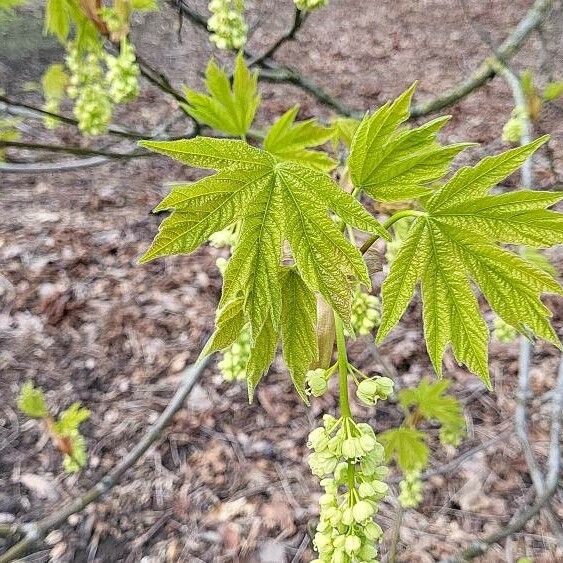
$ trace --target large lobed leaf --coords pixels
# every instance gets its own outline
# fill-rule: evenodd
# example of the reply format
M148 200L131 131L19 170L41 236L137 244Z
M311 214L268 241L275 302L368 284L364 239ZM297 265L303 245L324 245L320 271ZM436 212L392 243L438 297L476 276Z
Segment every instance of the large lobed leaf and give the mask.
M449 119L449 116L440 117L417 128L407 129L400 126L408 119L410 105L415 86L414 84L393 102L388 102L371 115L367 114L357 128L352 141L348 164L352 180L355 187L362 190L378 201L393 202L421 197L431 193L431 183L440 178L447 172L453 160L459 153L473 144L465 143L443 146L437 142L437 134Z
M479 287L493 310L508 323L524 334L534 334L560 347L560 342L549 321L551 314L539 299L542 293L562 293L560 285L551 275L502 247L496 243L523 244L538 247L549 246L563 242L563 214L545 209L563 198L562 194L527 190L497 195L489 195L489 190L516 170L547 138L541 138L528 145L486 158L474 166L461 168L451 179L421 201L425 212L415 219L382 287L383 313L377 338L380 342L399 321L411 299L417 284L421 283L422 293L424 330L429 356L438 375L442 373L442 360L447 347L451 344L455 357L490 386L487 351L489 333L472 288L473 283Z
M346 324L349 320L354 280L370 285L370 279L360 252L346 239L328 213L334 213L350 226L387 237L387 232L353 197L342 190L327 175L295 162L282 161L266 151L252 147L241 141L198 138L189 140L166 142L143 142L143 146L173 157L185 163L220 171L193 184L175 187L156 209L173 211L164 221L152 245L140 260L145 262L161 256L191 252L206 241L210 235L236 222L240 222L239 238L226 269L216 332L206 352L228 346L243 326L249 324L253 349L249 360L248 379L250 392L272 361L280 333L284 344L284 355L299 393L304 394L304 373L317 354L314 328L316 323L315 292L319 292ZM282 252L287 241L295 264L295 272L282 274Z

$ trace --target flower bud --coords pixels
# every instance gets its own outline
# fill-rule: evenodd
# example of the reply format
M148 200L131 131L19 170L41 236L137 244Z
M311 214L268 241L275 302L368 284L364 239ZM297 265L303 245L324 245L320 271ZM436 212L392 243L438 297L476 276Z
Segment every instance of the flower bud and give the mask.
M383 531L379 525L372 521L365 524L364 528L364 532L366 536L369 540L374 541L378 539L383 535Z
M377 392L378 396L382 399L387 399L387 397L393 393L393 389L394 385L393 381L387 377L379 377L375 380L377 385Z
M355 535L351 535L346 537L344 545L344 548L347 554L351 556L360 549L362 544L361 539Z
M352 508L352 515L355 522L360 523L366 520L372 516L374 512L374 507L368 502L363 500L359 500Z
M377 401L378 386L376 382L372 379L367 379L360 382L355 393L360 401L367 406L373 406Z

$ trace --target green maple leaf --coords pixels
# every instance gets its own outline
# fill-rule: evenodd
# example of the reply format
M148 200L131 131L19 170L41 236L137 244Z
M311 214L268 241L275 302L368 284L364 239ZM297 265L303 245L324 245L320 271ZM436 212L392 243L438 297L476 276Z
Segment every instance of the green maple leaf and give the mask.
M449 116L440 117L417 128L409 129L400 127L408 119L410 105L415 86L414 84L393 102L388 102L371 115L366 115L356 130L352 142L348 164L353 184L378 201L394 202L421 197L431 193L431 183L440 178L447 172L454 158L462 151L473 144L462 143L446 146L441 145L436 141L437 134L449 119Z
M273 326L269 315L262 330L259 334L253 347L246 370L250 397L252 395L257 384L272 362L280 338L282 343L284 360L290 372L295 388L304 401L308 402L305 390L305 374L318 355L316 332L317 313L315 296L294 268L283 267L279 271L282 301L279 336ZM204 357L213 352L226 349L237 339L246 322L243 309L243 298L237 297L218 310L216 318L216 329L199 357Z
M459 402L455 397L445 394L451 383L445 379L433 382L426 380L422 380L417 387L404 389L399 392L399 401L406 413L412 407L416 407L417 411L428 420L437 420L442 425L450 427L458 427L464 425L463 411Z
M284 311L284 295L286 303L292 296L291 288L299 282L294 277L280 276L283 250L287 242L298 274L309 292L319 292L345 323L349 323L354 284L358 282L371 285L367 269L360 253L345 237L329 215L330 210L350 226L388 238L388 233L353 197L342 190L327 175L294 162L282 161L266 151L252 147L243 141L197 138L183 141L161 142L142 142L144 146L196 166L215 169L220 172L189 185L175 187L155 210L172 210L172 214L164 220L152 245L140 260L144 262L161 256L190 253L205 242L210 235L240 221L239 238L225 272L217 331L205 353L228 346L242 326L249 324L253 349L250 356L248 371L249 390L253 388L272 361L281 329L286 346L284 353L298 390L302 392L303 367L315 348L311 309L312 295L301 295L299 305L305 315L299 334L291 335L282 326L289 323L290 314ZM292 350L300 338L306 338L308 342L298 359Z
M422 287L424 332L429 355L437 373L442 373L442 359L448 344L452 345L455 357L490 386L487 352L489 333L472 288L472 281L478 286L497 315L524 334L532 333L559 346L560 342L549 321L551 314L539 299L542 293L561 293L561 288L553 277L515 254L499 247L497 243L523 244L538 247L563 243L563 215L546 209L560 200L563 196L553 192L523 191L488 196L489 190L517 169L547 139L543 137L528 145L486 158L474 166L461 168L451 179L423 201L424 213L415 219L382 287L383 313L377 338L380 342L401 318L419 281Z
M333 169L337 163L325 153L320 151L308 150L308 148L318 146L323 144L333 137L334 133L333 129L321 126L313 119L295 123L295 119L299 110L299 105L289 110L272 125L267 134L264 141L264 149L282 159L299 163L323 171L327 172Z
M251 126L261 100L257 92L257 73L251 73L245 64L242 54L238 54L233 75L232 87L227 73L223 70L212 60L207 65L205 83L208 91L208 95L186 88L185 93L187 104L182 104L189 114L197 120L217 130L233 136L241 137L246 135Z
M305 390L305 374L318 357L317 326L317 305L315 295L306 285L299 274L293 268L284 270L282 277L282 301L281 338L283 345L283 355L285 362L289 369L295 388L306 403L308 402Z
M396 459L397 464L403 473L414 470L419 470L423 468L427 465L429 456L429 450L424 433L413 428L405 427L398 427L386 431L378 435L378 440L384 445L386 460Z

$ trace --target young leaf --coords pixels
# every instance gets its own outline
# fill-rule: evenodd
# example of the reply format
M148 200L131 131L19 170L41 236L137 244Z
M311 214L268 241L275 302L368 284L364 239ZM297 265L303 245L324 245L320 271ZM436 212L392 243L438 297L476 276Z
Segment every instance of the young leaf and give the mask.
M63 460L63 466L65 470L70 473L75 473L81 470L86 465L87 459L87 453L86 442L83 436L80 433L76 432L68 436L68 446L71 453L65 453Z
M360 123L358 119L343 117L337 117L332 120L333 138L333 143L335 150L338 142L342 142L348 149L351 145L353 137Z
M62 436L70 436L77 432L81 423L89 419L92 413L86 408L82 407L79 402L75 402L68 408L61 412L55 424L55 431Z
M352 292L351 277L369 286L370 280L360 253L343 235L327 214L330 209L351 226L388 237L387 232L354 198L340 189L328 176L292 162L279 162L270 154L237 141L196 138L184 141L142 143L148 147L188 163L223 168L220 172L188 186L177 187L156 209L172 209L173 213L164 220L153 244L140 261L145 262L161 256L191 252L208 239L210 235L237 221L241 221L239 240L225 272L222 305L242 294L244 315L250 325L253 340L258 336L268 317L278 331L281 312L281 290L279 278L283 241L288 240L300 275L311 291L319 291L345 322L349 321Z
M69 77L66 73L62 64L51 64L43 75L41 80L44 96L47 99L60 100L64 98L66 85Z
M455 397L449 396L445 394L450 384L448 380L442 380L433 382L423 379L417 387L404 389L399 392L399 401L404 410L408 413L409 407L416 407L417 411L421 414L428 420L437 420L443 425L451 427L456 427L464 424L463 412L460 404Z
M299 105L289 110L272 125L267 134L264 141L264 148L269 152L282 159L299 163L326 172L331 170L337 165L336 161L323 152L310 150L307 148L321 145L327 142L334 134L333 130L319 125L312 119L296 123L294 121L299 109Z
M197 120L227 134L240 137L245 136L251 126L261 99L257 93L257 74L252 72L245 66L243 55L239 54L236 59L232 87L227 74L212 59L207 66L205 83L209 94L206 95L187 88L185 90L187 102L184 106L187 112Z
M423 315L425 335L428 352L437 373L441 374L443 358L447 345L451 343L455 357L490 386L487 362L488 331L471 287L471 280L479 286L493 310L508 323L525 334L531 332L559 346L559 340L549 322L550 313L540 300L541 293L562 293L559 284L547 273L494 243L505 243L547 246L563 242L563 215L545 209L563 198L560 193L523 191L498 195L486 195L492 187L516 170L546 139L542 138L530 144L483 160L475 166L462 168L424 203L426 214L415 219L382 287L383 315L377 338L380 342L399 320L408 305L418 281L422 283Z
M471 144L463 143L446 146L440 145L436 139L438 133L450 117L441 117L414 129L405 129L399 127L408 118L411 99L415 84L392 103L387 103L372 115L366 115L355 132L348 163L353 183L356 188L361 189L378 201L392 202L421 197L431 193L430 183L444 175L455 157Z
M551 82L546 85L543 91L543 95L542 96L545 101L553 101L558 99L563 96L563 81L557 81L555 82Z
M32 418L46 418L49 414L49 410L45 400L44 392L39 387L35 387L31 381L27 381L21 388L17 403L18 409L23 413Z
M386 431L378 435L378 440L384 445L386 460L396 459L397 464L403 473L424 468L428 464L429 449L426 443L424 433L416 429L405 427L398 427Z

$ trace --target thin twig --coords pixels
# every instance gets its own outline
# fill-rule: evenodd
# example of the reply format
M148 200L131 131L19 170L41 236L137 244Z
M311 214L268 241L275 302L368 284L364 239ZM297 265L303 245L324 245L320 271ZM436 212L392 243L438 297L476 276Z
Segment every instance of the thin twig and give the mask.
M365 113L360 110L347 106L329 94L313 81L301 75L295 70L276 63L270 59L264 59L258 65L260 69L260 78L275 82L290 83L309 93L322 103L334 109L341 115L355 117L360 117ZM432 99L414 106L411 111L411 117L415 118L433 113L454 104L483 85L497 74L488 58L479 67L469 78L442 94ZM536 0L524 17L498 49L498 58L507 63L520 49L531 32L537 28L546 18L553 6L555 0ZM193 23L208 33L207 23L204 17L187 5L184 0L168 0L169 4L179 10ZM251 61L255 60L256 56L244 50L245 57Z
M520 344L519 371L517 405L515 415L515 424L516 434L522 447L529 473L538 496L542 496L545 492L545 485L544 478L535 458L528 436L527 419L527 402L530 397L529 376L531 359L533 351L533 345L527 338L521 337ZM518 76L506 65L499 61L495 61L496 69L503 77L511 88L515 106L520 109L524 127L520 139L520 145L531 143L533 134L531 121L526 111L526 97ZM551 529L559 544L563 546L563 529L557 516L548 503L545 512ZM521 169L521 179L522 187L526 189L533 189L533 159L531 155L525 162Z
M78 126L78 122L76 119L60 114L47 111L30 104L13 100L3 95L0 95L0 112L4 112L11 115L41 119L48 117L52 118L69 125ZM127 138L138 139L145 139L151 136L146 134L129 130L119 125L111 124L108 129L108 134Z
M166 427L183 404L186 398L203 372L210 362L210 356L200 362L191 366L185 371L181 384L165 409L154 424L149 428L144 436L130 452L108 473L86 492L39 521L21 525L21 530L26 536L0 557L0 563L7 563L17 560L26 554L32 546L43 539L50 531L63 525L71 515L81 511L87 506L104 495L116 485L127 470L133 466L159 438Z
M114 159L124 159L142 157L155 156L148 151L142 150L137 150L130 152L123 152L123 153L91 148L87 148L70 145L58 145L20 141L14 141L0 140L0 147L9 147L30 150L39 150L51 152L60 152L77 155L86 156L102 156Z
M98 166L113 161L109 157L99 156L97 157L87 158L54 162L12 163L0 162L0 173L31 174L54 172L65 172Z
M288 32L280 37L274 44L261 55L248 62L249 66L259 65L260 64L267 59L272 58L275 54L286 42L294 40L297 33L308 17L309 12L304 12L296 7L295 6L294 17L292 26Z
M438 97L414 106L411 112L412 118L430 114L452 105L483 85L495 76L496 72L492 60L486 59L470 77ZM546 18L553 7L554 0L536 0L525 16L497 50L497 58L506 64L518 52L531 32L539 27Z

